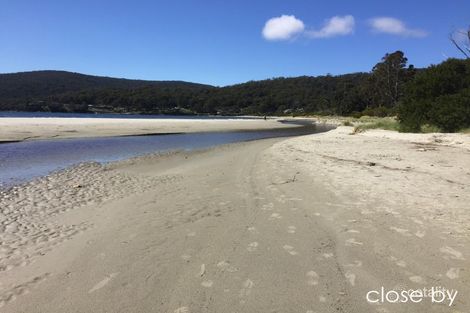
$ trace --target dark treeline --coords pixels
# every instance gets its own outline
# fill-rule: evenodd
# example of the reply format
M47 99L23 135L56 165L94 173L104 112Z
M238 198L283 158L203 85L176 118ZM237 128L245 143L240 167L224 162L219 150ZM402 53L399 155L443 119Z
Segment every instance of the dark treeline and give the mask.
M425 124L436 126L443 131L451 132L470 127L470 59L464 60L450 59L438 65L430 67L415 76L413 80L408 83L402 102L398 107L398 117L403 131L419 131L421 127Z
M278 78L260 81L255 81L224 87L219 87L181 82L154 82L107 78L63 72L48 71L0 75L0 110L79 112L130 112L148 114L213 114L236 115L242 114L263 115L274 115L331 114L355 116L367 115L384 116L397 116L404 131L419 131L422 125L429 124L440 128L445 131L453 131L470 126L470 60L450 59L438 65L423 69L414 69L401 51L388 54L367 73L357 73L335 76L330 75L314 77Z
M210 86L179 81L157 81L135 80L87 75L63 71L34 71L32 72L26 72L6 74L0 74L0 99L19 98L31 98L58 94L66 92L74 92L90 89L119 88L137 88L145 86L152 86L163 87L167 86L210 87Z
M353 89L363 84L370 75L365 73L332 76L285 78L279 78L260 81L253 81L242 84L219 88L203 85L179 84L155 85L142 86L133 88L116 86L103 88L97 87L88 87L78 91L74 89L55 93L56 82L52 82L50 88L47 84L48 80L41 81L45 90L51 91L48 95L24 96L19 91L17 97L4 97L0 92L0 109L35 111L78 111L82 112L97 110L120 112L160 113L225 114L233 115L238 114L276 114L312 112L330 114L347 114L355 110L362 110L359 97Z

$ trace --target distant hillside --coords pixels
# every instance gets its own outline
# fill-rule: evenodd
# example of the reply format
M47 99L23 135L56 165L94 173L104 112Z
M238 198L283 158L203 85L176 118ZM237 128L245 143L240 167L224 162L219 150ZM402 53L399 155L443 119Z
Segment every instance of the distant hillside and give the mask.
M155 81L133 80L102 77L59 71L37 71L11 74L0 74L0 110L72 112L98 112L170 114L274 114L314 112L323 112L327 113L359 111L363 109L364 105L357 96L357 87L364 83L369 74L365 73L358 73L336 76L278 78L249 82L220 88L206 85L177 81Z
M153 86L166 87L170 86L187 87L206 87L208 86L180 81L155 81L135 80L95 76L63 71L33 71L31 72L25 72L6 74L0 74L0 103L5 100L34 98L93 89L103 89L107 88L122 89L136 88L147 86Z
M402 130L418 131L425 127L431 126L444 131L454 131L470 127L470 60L449 59L439 64L421 70L407 64L407 59L401 50L386 54L368 73L354 73L342 75L308 76L285 78L281 77L220 87L177 81L145 81L93 76L60 71L43 71L8 74L0 74L0 110L63 112L162 114L213 114L232 115L333 114L359 117L363 115L388 116L397 116Z
M335 76L330 75L313 77L309 76L304 76L288 78L283 77L259 81L255 81L224 87L214 91L215 95L209 102L216 106L219 110L231 112L239 112L245 114L280 114L285 113L289 114L316 113L343 114L343 112L350 112L363 109L366 105L366 101L359 96L359 87L365 83L370 75L366 73L354 73Z
M361 111L366 104L360 97L358 87L366 81L370 74L358 73L348 75L311 77L279 78L249 82L225 87L191 86L183 85L149 86L127 89L118 89L112 88L96 90L88 90L58 94L42 99L41 108L48 110L59 110L65 106L65 110L69 111L71 107L75 110L79 107L84 111L86 105L93 110L112 112L154 113L168 114L222 114L229 115L252 114L299 114L309 112L322 112L327 113Z

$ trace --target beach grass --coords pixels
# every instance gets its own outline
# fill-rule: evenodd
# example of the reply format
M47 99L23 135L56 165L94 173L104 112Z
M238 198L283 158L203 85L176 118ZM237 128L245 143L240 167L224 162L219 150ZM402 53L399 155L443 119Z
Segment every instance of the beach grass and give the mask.
M438 133L443 131L438 127L433 125L425 124L422 126L421 127L421 133Z
M354 133L360 132L372 129L382 129L386 130L399 131L399 124L395 117L374 117L364 116L358 119L358 125L356 125L354 129Z
M331 115L333 116L312 116L321 121L327 122L331 122L335 124L345 126L354 127L353 133L358 133L374 129L379 129L395 131L402 131L400 124L396 117L386 117L364 116L358 118L354 117L337 116ZM425 124L421 126L419 133L441 133L442 129L434 125ZM470 128L460 129L459 133L470 134Z

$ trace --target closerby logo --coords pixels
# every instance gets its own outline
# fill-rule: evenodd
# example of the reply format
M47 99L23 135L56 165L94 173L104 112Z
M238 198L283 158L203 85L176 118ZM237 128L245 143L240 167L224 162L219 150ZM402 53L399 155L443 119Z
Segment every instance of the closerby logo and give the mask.
M445 304L449 306L452 306L457 296L458 291L453 289L452 290L441 287L435 287L418 289L400 290L392 290L394 289L387 290L385 287L381 287L380 290L371 290L366 294L366 298L369 303L419 303L425 301L429 301L432 303L441 304Z

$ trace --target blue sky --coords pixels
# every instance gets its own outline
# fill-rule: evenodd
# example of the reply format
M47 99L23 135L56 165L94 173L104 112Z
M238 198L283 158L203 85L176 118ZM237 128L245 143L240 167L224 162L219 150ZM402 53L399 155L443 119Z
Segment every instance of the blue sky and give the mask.
M224 85L281 76L337 74L369 70L387 52L403 50L411 63L419 67L442 62L446 57L460 56L448 40L449 32L470 26L470 0L427 0L387 1L373 0L315 1L311 0L227 1L188 1L184 0L162 1L155 0L113 1L0 0L0 72L11 72L46 69L66 70L104 76L160 80L184 80L219 85Z

